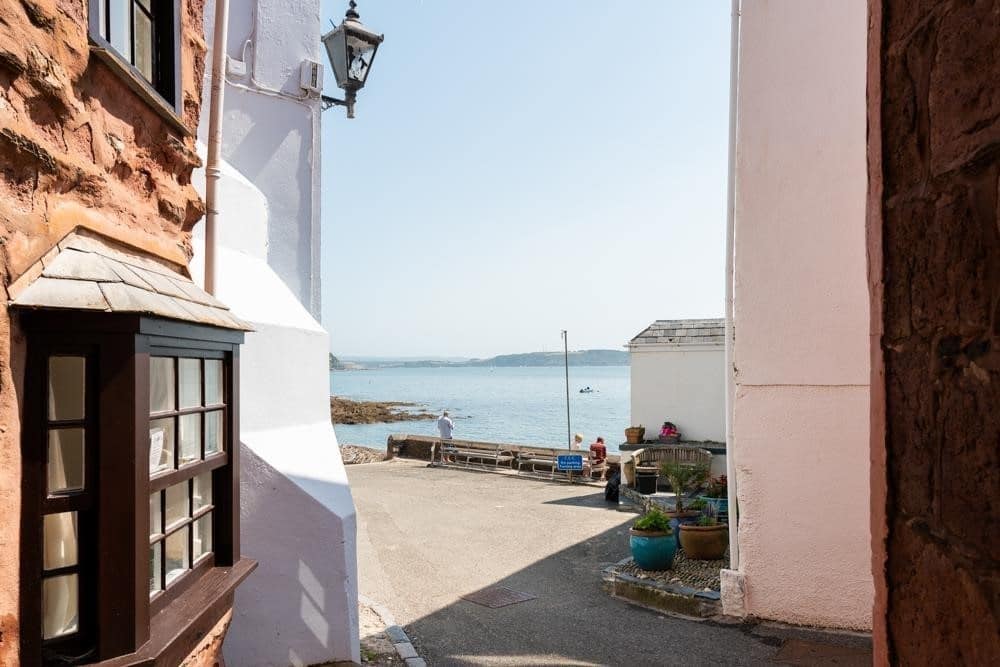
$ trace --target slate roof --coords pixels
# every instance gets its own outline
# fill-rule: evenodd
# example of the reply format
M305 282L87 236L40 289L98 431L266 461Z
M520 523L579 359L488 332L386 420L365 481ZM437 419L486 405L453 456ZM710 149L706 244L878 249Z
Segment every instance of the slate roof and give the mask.
M232 314L227 306L194 284L190 279L161 260L138 250L119 245L96 235L75 232L70 234L8 287L11 306L27 308L68 309L120 313L142 313L171 319L245 331L253 330L249 324Z
M725 341L725 320L721 318L714 319L658 320L634 337L629 343L630 350L646 345L670 345L675 346L698 345L723 345Z

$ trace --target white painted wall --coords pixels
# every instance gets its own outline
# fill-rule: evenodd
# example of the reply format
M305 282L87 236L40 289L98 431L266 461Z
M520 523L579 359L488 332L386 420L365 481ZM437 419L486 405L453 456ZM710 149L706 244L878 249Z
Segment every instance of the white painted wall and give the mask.
M865 227L866 169L866 64L867 8L865 0L742 0L737 118L734 272L734 359L736 387L730 455L735 457L738 490L740 567L745 587L745 611L756 616L799 624L870 629L873 588L870 572L868 426L869 373Z
M645 344L630 346L631 386L631 424L646 426L646 439L655 439L664 421L671 421L677 426L685 440L706 440L725 443L725 390L724 345L710 347L654 345Z
M226 87L219 231L217 296L255 327L241 350L242 552L260 563L253 575L237 590L234 617L223 649L229 665L305 665L343 661L360 662L357 598L356 526L354 505L329 414L328 335L316 319L320 310L319 253L319 100L298 91L299 63L306 57L320 62L320 0L230 0L229 56L248 62L248 76L231 80ZM193 274L200 283L203 270L203 229L195 229ZM210 47L213 32L214 2L206 5L205 34ZM206 71L205 108L199 133L203 140L207 129L208 80ZM195 185L204 193L204 171L194 175Z

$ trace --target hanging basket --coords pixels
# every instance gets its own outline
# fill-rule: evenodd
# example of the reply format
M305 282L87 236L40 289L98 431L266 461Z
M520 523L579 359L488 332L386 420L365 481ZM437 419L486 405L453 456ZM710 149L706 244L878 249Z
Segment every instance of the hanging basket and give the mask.
M633 427L625 428L626 444L640 444L643 440L645 432L645 428L643 426Z

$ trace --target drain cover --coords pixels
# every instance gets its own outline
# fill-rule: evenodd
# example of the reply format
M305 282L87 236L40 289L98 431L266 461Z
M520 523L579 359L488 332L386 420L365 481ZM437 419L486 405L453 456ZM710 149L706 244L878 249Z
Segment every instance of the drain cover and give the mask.
M530 600L538 598L537 596L527 593L516 591L512 589L501 586L491 586L466 595L461 596L461 598L489 608L498 608Z

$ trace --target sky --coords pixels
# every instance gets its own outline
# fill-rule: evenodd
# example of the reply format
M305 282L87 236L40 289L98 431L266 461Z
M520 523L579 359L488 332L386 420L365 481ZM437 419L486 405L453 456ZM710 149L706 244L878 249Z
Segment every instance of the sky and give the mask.
M478 357L562 348L560 330L567 329L570 349L619 348L655 319L721 317L724 310L724 262L729 92L729 3L724 0L535 0L358 0L363 24L385 35L351 121L338 107L323 113L322 204L323 323L331 334L331 351L341 356ZM341 21L347 2L324 0L324 23ZM341 94L328 71L326 93Z

